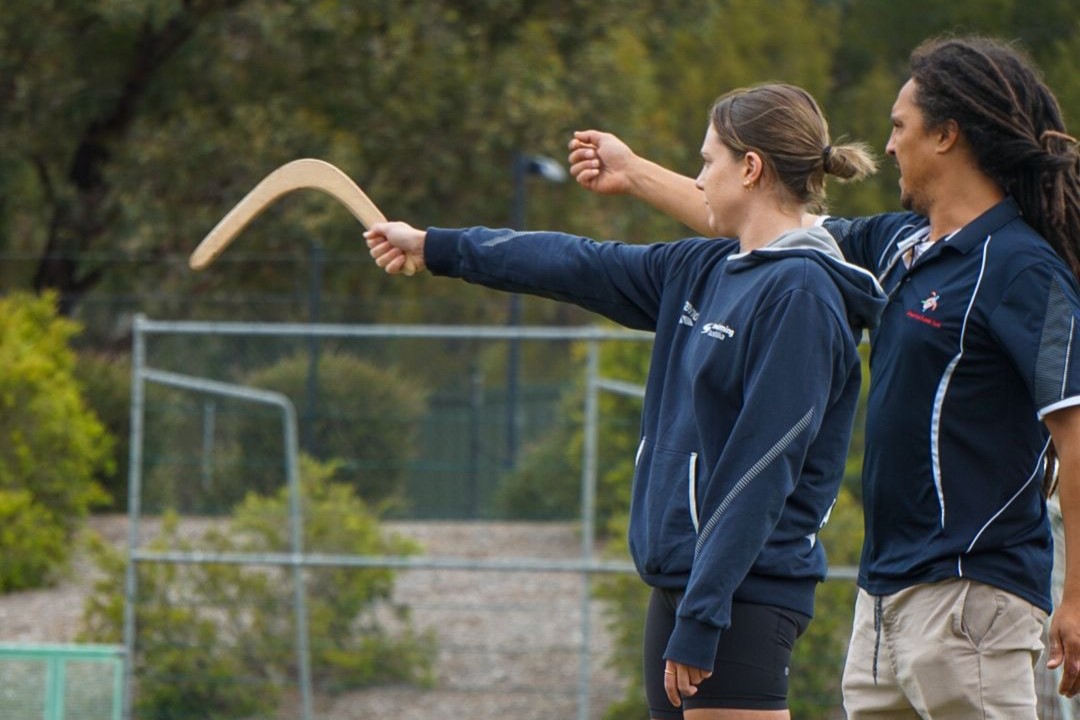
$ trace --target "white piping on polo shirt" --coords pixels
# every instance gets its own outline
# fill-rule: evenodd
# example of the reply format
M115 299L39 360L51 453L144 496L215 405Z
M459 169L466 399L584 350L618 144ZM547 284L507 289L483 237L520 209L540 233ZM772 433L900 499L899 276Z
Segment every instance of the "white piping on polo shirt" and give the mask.
M905 225L892 234L892 238L881 251L881 255L878 259L876 268L880 269L889 255L889 248L895 245L896 249L886 269L881 271L878 275L878 280L881 284L885 284L885 277L896 265L896 261L901 259L908 249L930 234L930 225L915 231L914 235L909 235L902 240L898 240L902 233L915 229L915 225Z
M1039 475L1048 448L1050 443L1048 439L1037 459L1034 470L1027 480L990 518L979 530L975 535L963 554L969 554L977 541L985 531L1024 491ZM959 577L964 577L962 565L963 556L957 557L957 569Z
M964 345L967 323L985 273L989 244L992 237L988 235L984 244L980 272L966 310L961 328L958 352L950 362L939 382L932 409L930 431L932 472L940 509L940 524L944 529L946 511L940 464L940 425L943 403L953 374L964 353Z
M1048 415L1058 410L1077 405L1080 405L1080 396L1074 396L1060 401L1059 401L1045 407L1038 412L1038 417L1041 421Z
M1069 340L1067 344L1065 362L1062 376L1061 395L1063 398L1067 386L1069 365L1071 358L1071 354L1072 344L1075 332L1075 327L1076 321L1074 316L1070 321L1070 325Z

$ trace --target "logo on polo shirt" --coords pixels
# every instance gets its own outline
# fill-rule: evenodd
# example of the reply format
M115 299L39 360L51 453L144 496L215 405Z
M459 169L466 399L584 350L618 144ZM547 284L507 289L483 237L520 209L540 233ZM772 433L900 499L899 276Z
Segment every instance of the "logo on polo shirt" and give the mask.
M938 304L940 297L936 290L931 292L930 296L922 301L922 308L924 312L930 311L934 311L938 308Z
M909 308L906 313L907 317L937 329L942 327L943 323L923 313L933 312L938 309L941 297L936 290L931 292L926 299L919 301L923 312L921 313Z

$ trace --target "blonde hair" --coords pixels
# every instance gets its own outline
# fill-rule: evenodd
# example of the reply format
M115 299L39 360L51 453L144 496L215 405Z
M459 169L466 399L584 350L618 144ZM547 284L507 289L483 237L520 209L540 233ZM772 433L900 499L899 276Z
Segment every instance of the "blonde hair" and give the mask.
M855 142L832 145L827 122L815 99L803 88L781 83L767 83L747 88L741 88L728 92L715 102L710 112L710 120L721 142L741 156L752 150L761 156L768 172L796 199L814 212L823 212L825 205L825 175L833 175L841 181L860 180L876 172L877 163L867 145Z

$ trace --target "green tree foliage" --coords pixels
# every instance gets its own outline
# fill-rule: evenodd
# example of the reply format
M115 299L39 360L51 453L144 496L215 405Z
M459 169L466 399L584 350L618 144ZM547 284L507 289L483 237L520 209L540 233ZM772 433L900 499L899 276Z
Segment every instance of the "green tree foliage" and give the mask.
M366 2L277 0L224 0L74 3L9 0L0 23L0 250L13 260L0 267L4 287L59 288L62 311L82 313L100 343L124 328L94 296L137 296L155 317L299 318L307 315L306 269L315 241L346 262L327 265L324 293L354 301L333 306L335 314L350 319L502 321L503 309L486 291L429 281L393 282L367 267L354 220L327 198L300 194L270 211L210 273L192 275L182 262L196 243L238 198L273 167L299 156L322 156L350 172L389 215L424 224L507 224L513 202L509 162L517 149L561 157L571 128L597 126L615 130L651 156L693 174L709 102L729 88L773 78L806 85L822 101L836 134L864 139L881 149L888 132L888 106L903 79L907 52L925 36L946 31L986 32L1021 39L1044 67L1072 118L1080 112L1068 69L1080 34L1080 10L1070 0L983 0L890 2L886 0L799 0L662 3L603 0ZM686 230L633 203L590 197L569 187L536 183L530 194L530 226L551 225L634 241L669 239ZM895 174L888 170L876 181L835 193L837 212L858 212L895 207ZM234 301L270 291L286 302L247 306ZM357 283L357 267L369 273Z
M78 330L76 323L56 317L54 296L37 298L24 294L13 294L0 299L0 401L0 516L5 517L0 543L0 590L34 587L47 582L68 557L70 539L90 508L106 499L94 476L110 471L111 439L81 398L74 375L75 357L69 345Z
M181 565L143 563L139 567L137 614L137 709L142 716L178 720L201 718L240 718L272 711L282 699L282 678L297 677L292 573L287 569L205 564ZM389 569L319 568L305 571L313 679L318 689L329 692L387 683L430 684L433 653L433 635L413 629L408 608L391 602L395 574ZM413 542L383 533L375 514L349 486L333 481L334 467L305 459L303 470L304 549L308 552L349 555L410 555L419 551ZM182 533L176 516L166 516L161 534L147 545L154 550L261 553L289 551L288 491L284 489L271 497L250 494L225 527L210 530L197 541ZM93 553L103 574L85 608L82 640L117 643L122 637L125 560L118 551L98 540Z
M303 155L327 158L353 176L388 215L423 225L508 224L512 205L511 158L518 149L561 158L571 129L591 126L614 130L650 156L693 175L709 102L729 88L772 79L804 84L822 101L835 135L866 140L881 152L889 130L888 109L904 77L907 52L925 36L946 31L990 32L1024 41L1060 95L1068 118L1080 117L1080 97L1069 73L1080 36L1080 8L1068 0L983 0L891 2L887 0L693 0L675 5L657 0L516 0L393 2L254 0L47 2L9 0L0 19L0 253L0 282L4 288L60 288L62 311L77 314L88 328L82 344L122 345L133 305L156 318L307 319L315 314L309 286L321 283L323 321L504 323L507 303L487 290L424 277L407 282L385 277L370 265L352 216L320 193L300 193L285 199L256 222L211 270L195 275L183 261L201 237L254 183L279 164ZM575 188L529 179L527 224L637 242L673 239L688 230L627 198L598 198ZM895 208L896 173L888 162L871 182L832 188L833 210L842 215ZM451 350L436 364L418 352L402 353L401 365L434 388L463 375L470 359ZM525 322L581 323L588 317L541 299L525 302ZM525 360L533 369L554 366L550 353L536 352ZM321 280L314 279L318 246L325 254ZM186 351L207 354L212 343Z

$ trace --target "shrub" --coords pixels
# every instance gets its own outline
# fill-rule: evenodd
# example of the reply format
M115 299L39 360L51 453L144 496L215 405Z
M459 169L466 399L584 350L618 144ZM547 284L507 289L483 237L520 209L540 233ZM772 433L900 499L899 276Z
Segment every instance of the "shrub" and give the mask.
M380 368L345 354L324 351L317 362L318 390L315 396L313 424L301 437L311 437L317 457L339 461L338 481L351 484L366 501L380 501L395 497L402 489L418 420L425 409L424 391L392 370ZM241 477L245 488L266 492L281 486L284 480L281 464L281 433L279 424L259 422L259 416L253 415L240 424L238 435L242 458ZM309 357L300 354L252 374L244 380L244 384L283 393L296 404L303 423L307 414L305 407L309 368Z
M580 514L581 458L570 454L574 437L581 426L568 421L569 411L564 411L563 420L536 444L527 448L519 465L498 487L495 498L496 509L500 516L521 520L539 521L576 519ZM571 399L580 400L580 394L575 393ZM562 404L565 409L568 403L564 400Z
M49 512L35 502L30 492L25 490L0 490L0 592L43 586L49 580L54 570L62 566L67 558L66 541L62 528L52 520Z
M595 580L593 586L594 596L605 602L604 610L606 625L614 638L609 664L627 681L625 695L607 708L604 715L605 720L649 720L649 713L645 698L642 657L644 624L651 589L636 575L609 575ZM625 539L628 516L624 514L612 520L613 541L605 554L623 559L628 559L628 549ZM621 528L622 532L617 534L613 531Z
M584 443L583 427L584 395L583 383L578 383L561 401L563 422L527 451L518 470L507 478L499 490L497 501L499 509L509 517L517 519L575 519L580 516L580 505ZM640 399L609 393L599 395L599 442L597 463L596 524L598 534L606 538L611 535L610 523L619 523L629 508L635 451L639 439L641 408ZM600 375L638 385L644 382L651 346L643 343L607 343L601 356ZM583 359L585 345L576 345L574 351L579 361Z
M78 357L75 367L75 374L81 386L85 400L114 441L111 468L99 470L95 479L111 498L110 509L123 509L127 508L128 484L128 467L130 440L131 360L129 356L115 356L83 351Z
M281 688L297 675L292 569L210 564L186 565L142 563L139 568L136 669L138 681L136 705L141 716L179 720L199 718L238 718L272 711L282 698ZM387 682L431 683L432 635L413 631L407 608L390 606L394 575L389 569L313 568L305 571L313 679L317 687L329 692ZM330 481L335 468L304 458L304 548L309 552L361 555L414 553L418 550L410 541L384 536L373 513L350 486ZM199 549L211 552L288 552L288 492L285 488L271 498L249 494L225 527L207 532L199 542ZM121 639L125 561L119 552L96 542L94 553L103 574L85 608L83 640L115 643ZM162 534L149 543L153 549L190 551L194 543L181 537L175 516L167 517ZM388 610L393 627L386 627Z
M815 616L808 629L796 643L792 657L789 699L793 717L826 720L834 716L831 709L840 707L842 702L841 679L850 634L857 588L853 580L829 580L818 586L815 601ZM834 567L844 565L857 566L863 537L863 518L861 506L846 485L841 490L828 523L821 533L821 539L828 551L830 565Z
M107 500L94 478L110 470L112 443L104 428L84 404L74 374L75 357L68 344L79 328L74 322L56 317L54 296L37 297L17 293L0 299L0 433L0 491L7 491L6 508L20 507L32 516L34 528L18 541L20 549L31 556L30 564L0 563L0 588L28 587L47 581L50 569L58 569L68 558L70 539L90 508ZM18 568L18 578L1 576L3 572ZM58 548L54 543L57 535L64 540Z
M307 590L310 598L309 617L314 664L323 669L319 683L328 688L350 688L400 680L427 683L432 636L418 636L411 631L407 606L390 607L400 635L393 640L375 612L388 606L393 591L394 571L390 569L321 568L307 571ZM350 555L407 555L419 552L419 546L404 538L383 536L376 517L351 485L328 480L338 467L305 460L304 547L309 552ZM281 552L289 550L288 489L284 488L271 498L250 494L235 513L234 529L241 539L238 546L250 552ZM289 616L283 613L266 619L277 624L273 632L283 637L293 637ZM291 606L291 594L286 603Z

